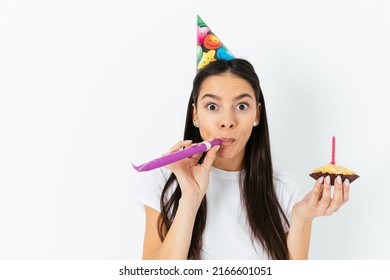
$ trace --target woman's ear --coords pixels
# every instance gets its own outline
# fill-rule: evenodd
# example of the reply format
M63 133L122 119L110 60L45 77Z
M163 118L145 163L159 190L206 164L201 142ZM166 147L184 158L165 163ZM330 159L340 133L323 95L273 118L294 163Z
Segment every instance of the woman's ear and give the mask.
M261 103L258 104L258 105L256 117L256 122L259 123L260 122L261 110Z
M192 103L192 120L193 122L198 121L198 111L197 113L195 103Z
M192 118L194 126L197 127L199 126L199 123L197 113L197 109L194 103L192 105Z

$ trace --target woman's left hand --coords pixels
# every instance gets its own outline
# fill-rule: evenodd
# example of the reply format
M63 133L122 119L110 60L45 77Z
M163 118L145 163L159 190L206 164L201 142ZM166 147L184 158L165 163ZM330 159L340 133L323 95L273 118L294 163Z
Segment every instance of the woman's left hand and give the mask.
M324 178L322 177L317 180L311 192L310 192L304 197L302 201L298 202L293 208L293 212L296 217L305 220L311 220L316 217L323 216L329 216L338 210L341 206L347 202L349 198L349 194L350 184L347 178L343 183L339 175L334 181L334 191L332 196L331 192L331 188L330 177L328 176Z

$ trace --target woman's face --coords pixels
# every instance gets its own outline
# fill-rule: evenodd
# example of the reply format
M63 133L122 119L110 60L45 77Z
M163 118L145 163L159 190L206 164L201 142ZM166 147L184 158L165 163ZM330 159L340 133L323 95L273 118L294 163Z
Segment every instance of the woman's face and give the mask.
M223 141L215 159L213 166L220 169L231 171L241 170L244 157L245 149L246 144L252 132L253 127L259 123L260 113L260 104L257 104L254 90L250 84L245 80L229 72L218 75L210 76L204 80L200 88L196 106L193 106L193 119L194 123L198 123L201 136L204 140L208 140L212 138L219 138Z

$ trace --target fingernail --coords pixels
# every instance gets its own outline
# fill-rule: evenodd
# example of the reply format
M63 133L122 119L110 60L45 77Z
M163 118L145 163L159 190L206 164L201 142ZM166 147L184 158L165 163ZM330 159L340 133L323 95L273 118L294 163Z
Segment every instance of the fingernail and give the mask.
M194 141L192 140L184 140L185 142L189 142L190 143Z
M330 176L328 176L330 175L326 176L325 180L327 184L330 184Z
M322 184L324 180L324 177L322 176L316 181L320 184Z
M346 179L343 184L344 187L349 187L350 185L349 179Z
M340 175L336 177L336 180L337 184L341 184L342 183L341 176Z
M216 151L218 151L220 149L220 145L217 145Z

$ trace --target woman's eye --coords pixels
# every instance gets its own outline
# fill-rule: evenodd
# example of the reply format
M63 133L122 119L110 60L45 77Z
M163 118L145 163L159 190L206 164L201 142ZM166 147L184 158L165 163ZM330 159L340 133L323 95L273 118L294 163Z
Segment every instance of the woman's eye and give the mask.
M241 103L237 105L236 108L236 109L240 110L244 110L248 109L249 106L247 104Z
M213 111L217 109L217 105L215 104L208 104L207 107L207 109Z

